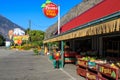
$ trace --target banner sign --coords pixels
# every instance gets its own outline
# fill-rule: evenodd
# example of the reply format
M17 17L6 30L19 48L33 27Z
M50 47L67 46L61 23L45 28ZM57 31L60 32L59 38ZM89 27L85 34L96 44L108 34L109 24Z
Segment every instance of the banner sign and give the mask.
M24 35L22 36L13 36L13 40L28 40L29 38L29 36L28 35Z
M29 36L27 35L23 35L21 36L13 36L13 40L15 44L21 45L23 40L29 40Z

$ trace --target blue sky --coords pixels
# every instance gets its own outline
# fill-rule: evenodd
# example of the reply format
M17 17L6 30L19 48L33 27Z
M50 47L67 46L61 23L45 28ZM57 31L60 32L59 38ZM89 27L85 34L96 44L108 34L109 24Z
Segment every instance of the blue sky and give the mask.
M31 29L34 30L40 30L45 31L49 26L54 24L57 20L57 17L50 19L52 18L48 18L43 14L42 9L40 6L44 3L45 3L46 0L0 0L0 15L3 15L4 16L13 22L19 25L25 29L29 28L28 27L28 21L31 20ZM67 13L70 9L81 2L83 0L67 0L69 1L65 0L50 0L56 4L58 4L62 7L59 8L61 8L60 12L61 10L60 14L61 12L61 17Z

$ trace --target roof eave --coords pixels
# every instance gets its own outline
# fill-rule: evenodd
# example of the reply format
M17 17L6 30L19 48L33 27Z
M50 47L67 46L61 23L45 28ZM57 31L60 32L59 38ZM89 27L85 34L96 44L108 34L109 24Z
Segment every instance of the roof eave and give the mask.
M56 37L61 36L65 34L66 34L79 30L90 26L98 23L103 22L110 19L114 18L118 18L116 17L120 16L120 11L118 11L114 13L106 16L93 21L87 23L83 25L79 26L75 28L65 32L55 36L47 39L45 40L51 39Z

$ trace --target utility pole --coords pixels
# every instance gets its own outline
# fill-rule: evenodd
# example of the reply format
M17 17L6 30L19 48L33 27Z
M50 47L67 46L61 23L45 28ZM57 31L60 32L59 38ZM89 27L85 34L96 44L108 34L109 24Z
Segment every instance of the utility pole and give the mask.
M29 20L29 28L31 31L31 20Z
M29 40L31 43L31 33L30 35L31 31L30 33L31 29L31 20L29 20L29 33L28 31L29 35Z

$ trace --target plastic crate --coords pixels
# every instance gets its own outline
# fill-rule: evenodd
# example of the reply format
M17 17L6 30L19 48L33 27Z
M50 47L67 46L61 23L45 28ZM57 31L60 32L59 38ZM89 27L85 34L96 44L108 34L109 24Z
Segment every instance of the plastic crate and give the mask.
M62 60L59 60L59 68L62 68ZM56 67L56 60L53 60L53 65L55 69Z
M49 55L49 59L52 60L53 60L53 56L51 55Z

